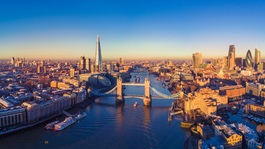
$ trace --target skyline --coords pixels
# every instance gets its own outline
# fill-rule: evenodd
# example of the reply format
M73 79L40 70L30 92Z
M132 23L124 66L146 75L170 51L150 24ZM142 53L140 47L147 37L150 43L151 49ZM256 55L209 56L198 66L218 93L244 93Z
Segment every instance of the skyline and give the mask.
M265 36L262 32L265 20L261 18L265 15L265 2L258 0L254 2L247 0L236 0L232 1L220 0L213 1L203 0L199 2L194 0L184 1L169 1L165 2L155 1L126 1L104 1L102 3L93 1L89 2L81 1L76 2L66 1L62 4L58 0L57 2L47 1L43 2L27 1L20 2L15 0L10 2L2 2L0 9L0 59L8 59L13 56L16 57L25 57L31 59L75 59L80 57L81 55L88 56L93 59L95 51L95 36L100 34L102 54L104 59L117 59L121 57L128 59L143 59L147 57L151 59L192 59L192 53L201 52L203 59L212 58L221 58L228 55L229 45L235 45L236 54L235 57L240 57L244 58L249 48L253 56L255 48L261 51L261 57L264 58L263 53Z

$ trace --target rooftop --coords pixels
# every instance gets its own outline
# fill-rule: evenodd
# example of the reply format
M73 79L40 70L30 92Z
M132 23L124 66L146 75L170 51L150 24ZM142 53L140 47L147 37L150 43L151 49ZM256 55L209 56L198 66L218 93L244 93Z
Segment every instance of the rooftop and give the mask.
M220 87L220 90L227 90L241 88L245 88L241 85L235 85L231 86L228 86Z

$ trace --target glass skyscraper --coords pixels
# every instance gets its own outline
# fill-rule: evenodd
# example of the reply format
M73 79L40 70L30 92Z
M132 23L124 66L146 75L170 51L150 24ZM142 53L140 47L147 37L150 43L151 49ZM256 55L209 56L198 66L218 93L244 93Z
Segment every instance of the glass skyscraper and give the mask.
M103 71L102 58L101 52L100 41L99 35L97 35L96 43L96 47L95 60L95 66L96 72L102 72Z
M252 55L250 50L248 50L246 56L245 60L245 64L247 68L253 68L253 62Z

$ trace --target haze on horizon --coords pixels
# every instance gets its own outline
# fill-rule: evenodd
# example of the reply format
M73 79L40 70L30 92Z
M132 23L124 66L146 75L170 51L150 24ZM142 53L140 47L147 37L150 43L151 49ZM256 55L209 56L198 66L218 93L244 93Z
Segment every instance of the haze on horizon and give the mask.
M121 57L125 59L159 59L163 58L170 59L190 59L193 52L201 52L204 58L221 58L228 54L229 45L234 44L236 47L236 57L244 57L249 48L254 55L254 48L258 48L263 56L265 45L265 36L264 31L265 17L265 2L261 0L257 0L253 1L249 0L199 0L149 1L132 0L126 1L73 1L67 0L54 2L49 0L43 1L25 1L12 0L1 2L0 9L0 59L8 59L13 56L16 57L25 57L31 59L74 59L78 58L82 55L94 59L96 43L96 36L100 34L102 54L103 59L117 59Z

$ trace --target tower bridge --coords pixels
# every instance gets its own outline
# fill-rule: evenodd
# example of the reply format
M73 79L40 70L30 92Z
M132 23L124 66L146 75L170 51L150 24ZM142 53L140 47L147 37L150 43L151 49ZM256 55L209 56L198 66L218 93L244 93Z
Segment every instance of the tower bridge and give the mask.
M167 95L163 93L160 92L153 87L152 87L150 83L150 79L147 77L146 76L144 83L123 83L121 78L118 78L117 81L117 85L107 92L101 93L95 91L91 91L93 95L98 96L116 96L116 103L123 103L125 100L125 98L139 98L143 99L143 101L144 105L149 106L151 105L152 99L174 99L179 98L184 96L184 94L185 93L181 92L171 95ZM129 95L125 95L123 92L123 86L139 86L144 88L144 95L133 95L135 94ZM151 90L153 94L151 96Z

